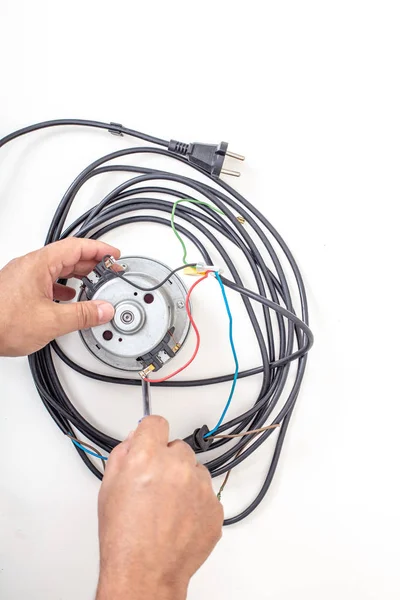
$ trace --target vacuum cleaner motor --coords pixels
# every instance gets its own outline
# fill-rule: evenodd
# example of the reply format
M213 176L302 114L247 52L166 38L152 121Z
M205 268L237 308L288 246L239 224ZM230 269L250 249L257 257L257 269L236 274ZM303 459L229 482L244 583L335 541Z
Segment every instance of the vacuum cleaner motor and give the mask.
M178 274L171 274L171 269L161 262L145 257L127 257L115 260L111 257L105 257L95 268L93 272L82 280L82 288L78 300L103 300L112 303L116 311L113 320L109 323L81 331L82 339L90 351L101 361L113 367L127 371L156 371L179 352L188 334L190 323L185 307L187 289ZM165 284L157 287L167 277Z

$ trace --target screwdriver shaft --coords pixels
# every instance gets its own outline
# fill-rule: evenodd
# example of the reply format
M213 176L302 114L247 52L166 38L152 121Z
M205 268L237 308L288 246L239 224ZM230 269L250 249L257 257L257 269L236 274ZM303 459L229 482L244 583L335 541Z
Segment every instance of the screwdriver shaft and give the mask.
M150 389L150 384L148 381L142 380L142 390L143 412L143 416L147 416L151 415Z

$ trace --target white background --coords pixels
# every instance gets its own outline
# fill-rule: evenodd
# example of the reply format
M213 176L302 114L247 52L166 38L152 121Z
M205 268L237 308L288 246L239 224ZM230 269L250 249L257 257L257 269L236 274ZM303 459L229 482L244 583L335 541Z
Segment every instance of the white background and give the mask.
M125 2L1 0L0 7L0 136L35 121L64 117L112 120L164 138L206 141L229 140L232 149L247 155L240 180L233 183L272 221L292 249L305 276L316 343L276 477L262 506L244 522L225 530L223 541L192 582L189 599L199 600L211 595L222 599L387 600L399 598L398 376L398 328L399 76L399 3L383 1L289 2ZM9 600L86 600L94 597L98 566L96 503L98 484L48 416L35 391L26 359L0 360L0 597ZM90 130L68 129L31 135L0 150L0 263L41 245L56 206L70 182L92 159L133 142ZM140 398L136 390L118 389L86 380L62 368L61 375L68 392L82 412L113 434L124 437L140 416ZM154 409L171 419L172 437L185 435L200 422L215 420L229 388L221 386L210 391L154 392ZM196 307L205 347L190 375L225 373L232 369L220 296L199 290ZM223 497L227 515L243 508L260 488L270 455L267 445L234 473ZM106 238L120 245L124 253L144 253L179 265L179 251L167 231L126 228ZM120 180L112 176L88 185L74 208L75 216L93 204ZM251 403L259 382L241 381L232 414ZM100 371L103 367L84 352L77 337L71 336L62 342L74 356ZM248 333L236 334L244 367L258 364L259 357L244 348ZM149 244L149 233L155 234L158 243Z

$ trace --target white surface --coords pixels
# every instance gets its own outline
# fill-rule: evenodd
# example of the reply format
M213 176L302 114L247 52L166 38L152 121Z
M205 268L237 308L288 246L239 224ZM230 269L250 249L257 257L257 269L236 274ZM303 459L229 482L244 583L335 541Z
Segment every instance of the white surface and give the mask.
M204 141L226 139L248 158L236 186L265 213L288 243L300 265L308 288L312 325L316 338L302 392L273 485L261 507L247 521L225 530L223 541L192 583L189 598L200 600L209 595L223 599L388 600L399 598L398 551L399 528L398 441L399 402L397 357L398 227L399 101L399 18L397 2L170 2L59 2L3 0L0 5L0 136L32 122L51 118L76 117L116 121L160 137ZM85 600L93 598L97 574L96 499L98 484L51 421L35 392L26 359L0 360L1 397L0 434L0 596L8 600ZM77 173L99 155L131 143L103 133L72 129L35 134L0 150L0 263L41 245L59 198ZM124 435L137 422L139 397L129 390L102 386L61 368L67 390L84 413L114 434ZM171 419L172 435L183 435L201 419L215 417L226 390L221 387L213 398L199 391L155 394L154 408ZM244 506L258 491L269 455L266 447L234 473L224 496L227 515ZM212 314L203 306L200 321L207 346L192 372L199 375L207 365L216 374L230 367L230 353L210 366L213 328L207 329L207 318L218 325L219 306L212 307ZM73 209L78 214L119 180L113 176L89 185ZM127 229L111 237L126 252L147 246L148 232ZM258 382L240 382L236 407L250 401ZM73 336L64 343L79 353L78 341Z

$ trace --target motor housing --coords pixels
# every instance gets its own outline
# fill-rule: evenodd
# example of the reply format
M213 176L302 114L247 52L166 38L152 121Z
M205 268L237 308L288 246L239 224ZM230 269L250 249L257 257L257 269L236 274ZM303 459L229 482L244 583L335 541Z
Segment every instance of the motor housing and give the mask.
M137 256L129 256L110 262L109 258L103 259L89 275L83 279L79 301L92 300L103 300L111 303L116 308L113 320L109 323L81 331L82 339L90 351L101 361L113 367L127 371L141 371L147 368L155 372L179 352L188 334L190 323L185 307L187 290L181 278L176 274L170 275L165 284L154 290L144 291L129 284L120 275L143 288L152 288L162 281L171 273L171 269L162 262L149 258Z

